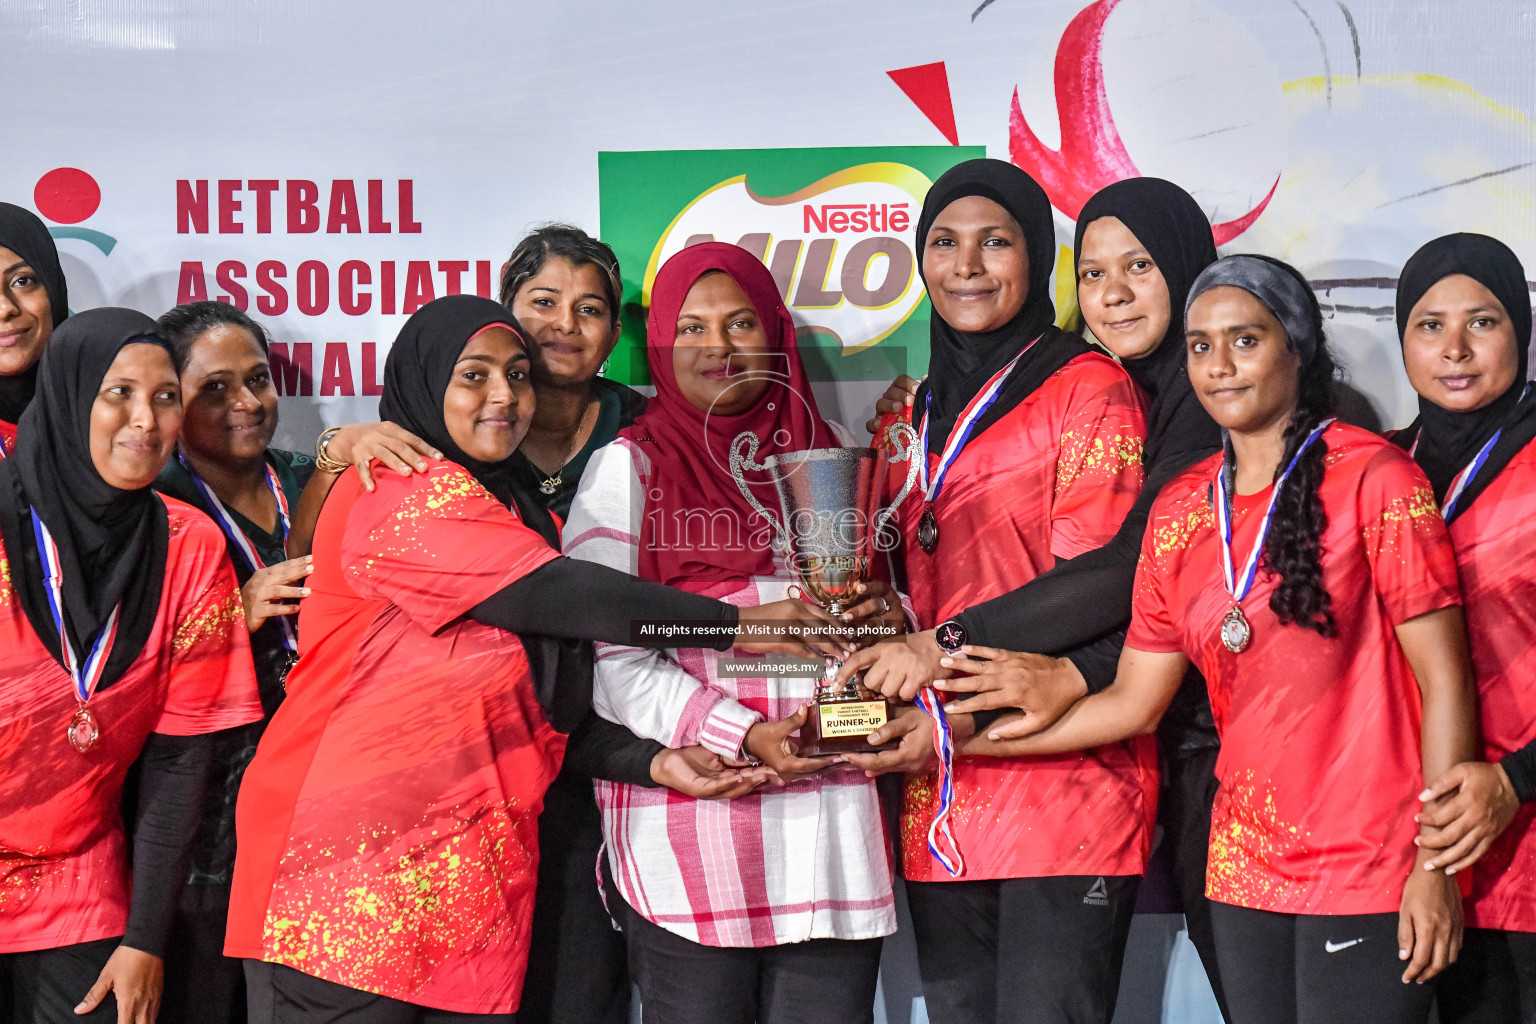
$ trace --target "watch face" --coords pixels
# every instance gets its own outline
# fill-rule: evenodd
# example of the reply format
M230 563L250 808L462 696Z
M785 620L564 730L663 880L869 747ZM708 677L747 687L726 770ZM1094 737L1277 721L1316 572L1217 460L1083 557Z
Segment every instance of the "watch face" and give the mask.
M953 653L965 644L967 639L965 630L957 622L948 621L937 627L935 637L939 646L947 652Z

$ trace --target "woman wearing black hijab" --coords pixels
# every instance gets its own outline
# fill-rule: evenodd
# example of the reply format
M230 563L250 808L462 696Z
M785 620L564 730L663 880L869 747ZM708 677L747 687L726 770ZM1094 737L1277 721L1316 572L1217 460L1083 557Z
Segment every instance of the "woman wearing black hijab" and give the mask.
M1442 829L1420 844L1438 851L1431 863L1461 872L1474 864L1463 953L1439 983L1440 1015L1449 1024L1536 1019L1536 618L1536 541L1529 527L1536 505L1536 406L1527 384L1531 318L1529 286L1521 262L1504 243L1483 235L1460 232L1428 242L1406 263L1398 284L1396 314L1408 379L1419 395L1420 416L1392 439L1413 455L1430 480L1455 549L1480 697L1482 761L1459 764L1431 783L1425 795L1424 820Z
M921 666L970 641L958 614L1023 586L1058 563L1109 543L1141 490L1144 423L1133 382L1112 360L1055 326L1049 284L1056 248L1051 207L1041 187L1016 167L997 160L973 160L951 169L930 190L917 228L923 278L933 305L929 377L916 396L912 419L926 440L927 464L922 496L901 513L908 586L923 634L909 644L882 644L850 659L849 669L871 665L865 684L912 695L934 677ZM1149 740L1140 739L1087 753L1033 761L961 756L953 765L953 806L931 772L909 778L903 821L904 871L930 1018L939 1023L1014 1020L1022 1007L1046 1008L1047 1020L1110 1020L1131 911L1152 834L1156 755ZM908 751L853 759L870 770L922 766L918 729ZM969 734L970 718L962 714L952 723L957 744Z
M718 624L708 643L757 651L810 651L775 626L826 622L811 606L790 600L747 610L560 556L554 523L544 506L521 494L510 458L533 416L527 345L507 309L487 299L456 295L431 302L407 321L386 362L382 416L445 453L424 474L379 476L370 492L350 473L332 488L316 527L310 590L299 615L305 647L244 781L237 811L237 855L226 954L247 958L253 1016L269 1021L442 1021L475 1014L506 1021L520 1004L538 857L536 823L545 789L559 768L566 733L585 720L591 698L592 639L629 643L634 620L685 620Z
M98 309L77 316L56 331L37 371L36 397L23 416L15 452L0 464L0 538L9 567L0 602L0 747L0 851L0 990L10 993L6 1019L57 1021L88 1018L149 1024L159 999L163 948L195 833L210 749L206 734L258 719L260 709L237 587L217 527L190 506L156 495L149 487L173 450L182 412L173 356L149 317L124 309ZM130 889L119 803L125 775L136 758L142 765Z
M946 705L955 714L975 713L978 729L987 727L1006 708L1029 707L1029 732L1046 728L1075 701L1112 683L1129 619L1134 575L1149 511L1161 486L1192 464L1220 450L1220 431L1199 403L1186 372L1182 309L1193 280L1217 257L1209 223L1194 199L1177 185L1158 178L1135 178L1112 184L1091 197L1078 217L1075 240L1078 302L1090 331L1118 358L1149 400L1144 487L1111 543L1062 563L1013 591L955 615L971 644L1014 651L993 661L989 673L950 679L941 687L972 696ZM1166 851L1194 943L1225 1013L1204 890L1211 801L1216 789L1214 766L1219 746L1204 681L1193 669L1158 730L1164 772L1159 811ZM924 660L913 665L918 674L944 675L933 641L919 635L908 642Z
M36 390L37 364L52 332L68 316L67 291L54 242L43 222L29 211L9 203L0 203L0 458L14 447L17 423Z

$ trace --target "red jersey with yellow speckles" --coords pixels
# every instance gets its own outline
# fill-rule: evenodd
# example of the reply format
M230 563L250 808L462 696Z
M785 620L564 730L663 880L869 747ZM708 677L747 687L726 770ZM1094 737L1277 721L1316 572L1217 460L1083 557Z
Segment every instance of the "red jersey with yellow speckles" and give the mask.
M1415 855L1417 795L1422 789L1420 690L1394 633L1396 624L1461 602L1452 547L1426 478L1406 454L1375 434L1337 422L1321 435L1328 448L1320 493L1328 521L1322 542L1324 579L1339 633L1332 640L1294 624L1282 626L1268 604L1279 578L1262 570L1241 608L1253 631L1249 647L1239 655L1226 650L1219 637L1220 623L1233 605L1223 582L1212 494L1220 455L1200 462L1166 485L1154 504L1138 570L1127 646L1144 652L1185 652L1206 678L1221 742L1207 876L1207 896L1223 903L1275 912L1338 915L1396 912ZM1233 499L1233 557L1239 568L1251 552L1271 490Z
M537 866L537 820L545 790L557 771L565 745L538 708L524 650L514 634L464 618L469 609L559 554L460 467L436 461L425 475L381 475L372 494L350 473L335 485L316 528L311 594L299 612L300 659L288 678L288 693L245 776L237 808L238 850L225 953L282 964L322 979L427 1007L467 1013L506 1013L518 1007L526 963Z
M17 425L0 420L0 458L14 450L17 434Z
M1536 603L1536 533L1530 528L1531 511L1536 505L1536 441L1521 450L1476 499L1449 525L1464 595L1470 643L1480 691L1481 732L1485 759L1493 763L1536 739ZM1467 924L1474 927L1536 932L1536 803L1523 805L1512 822L1472 870L1472 898L1466 902Z
M1003 417L968 442L952 466L933 508L940 535L935 551L926 554L916 540L923 505L919 494L901 510L909 591L919 622L926 630L976 604L1016 589L1063 559L1100 547L1111 539L1142 488L1145 423L1135 385L1115 362L1092 352L1073 359ZM1055 758L955 758L956 805L949 821L966 862L965 880L1066 875L1133 875L1142 873L1152 836L1157 780L1154 741L1150 736ZM915 881L948 881L951 877L929 854L926 835L937 805L937 773L909 779L901 823L905 876ZM930 472L937 467L937 456L929 455Z
M127 672L96 693L89 705L101 728L97 743L83 755L68 744L65 729L78 707L69 675L49 654L26 616L11 580L19 565L0 548L0 751L0 931L0 953L47 949L123 935L129 903L127 852L119 807L124 777L151 733L197 736L257 721L262 715L238 587L220 531L204 514L175 499L165 498L169 530L166 571L157 616L144 647Z

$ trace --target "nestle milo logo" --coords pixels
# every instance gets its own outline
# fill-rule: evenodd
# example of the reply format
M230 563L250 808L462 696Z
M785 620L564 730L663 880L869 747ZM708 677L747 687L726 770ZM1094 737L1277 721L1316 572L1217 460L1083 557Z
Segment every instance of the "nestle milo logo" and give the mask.
M956 162L981 154L976 147L894 147L887 148L620 153L599 154L603 236L618 252L628 280L625 341L609 368L621 379L644 383L643 318L658 269L674 254L689 245L716 239L740 245L766 264L801 330L801 348L813 380L888 379L896 372L922 371L907 358L912 350L926 351L926 318L916 315L925 300L913 235L920 208L933 179Z
M683 208L658 240L649 258L641 298L647 305L656 271L669 257L686 246L715 239L733 242L752 252L768 266L798 322L836 340L844 350L860 350L887 337L910 316L923 296L910 227L931 182L924 174L902 163L880 162L848 167L787 195L767 196L756 193L741 174L705 189Z

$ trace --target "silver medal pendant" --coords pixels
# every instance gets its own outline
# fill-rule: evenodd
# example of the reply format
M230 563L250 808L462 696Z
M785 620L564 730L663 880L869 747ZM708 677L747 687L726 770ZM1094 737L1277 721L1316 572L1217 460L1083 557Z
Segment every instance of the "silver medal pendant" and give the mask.
M917 535L920 547L926 553L931 554L936 548L939 538L939 529L936 522L936 518L931 507L925 509L920 519Z
M67 735L68 742L79 754L86 754L96 743L100 734L99 725L93 714L86 705L81 704L70 720Z
M1240 608L1234 606L1221 621L1220 638L1226 649L1235 654L1242 653L1249 646L1252 636L1251 628Z

